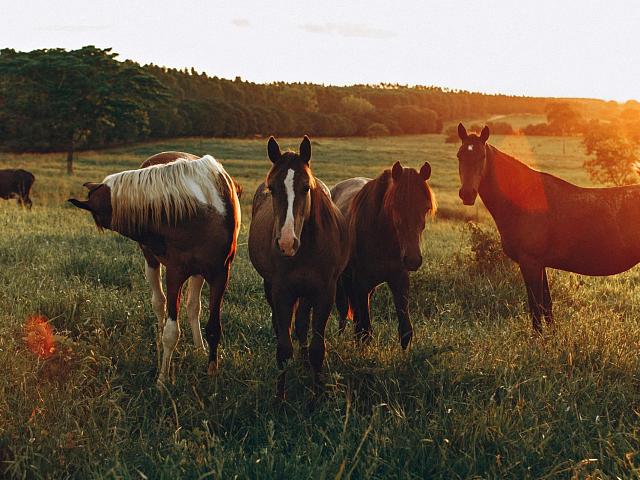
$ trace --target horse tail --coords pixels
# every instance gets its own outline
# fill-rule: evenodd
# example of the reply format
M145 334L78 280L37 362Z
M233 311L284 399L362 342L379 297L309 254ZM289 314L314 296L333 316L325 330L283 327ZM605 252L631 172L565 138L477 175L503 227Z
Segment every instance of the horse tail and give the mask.
M345 271L339 278L336 285L336 305L339 315L339 328L340 332L344 331L347 320L353 320L354 316L353 307L351 299L351 279L349 273Z

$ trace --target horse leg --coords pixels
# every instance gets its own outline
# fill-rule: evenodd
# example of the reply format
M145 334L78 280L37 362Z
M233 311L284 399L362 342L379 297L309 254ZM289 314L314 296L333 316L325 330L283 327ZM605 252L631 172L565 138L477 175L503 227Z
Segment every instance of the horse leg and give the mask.
M277 324L277 336L276 359L277 365L280 372L277 382L276 394L279 399L284 400L286 395L286 362L293 357L293 347L291 337L291 323L293 312L297 299L288 291L279 289L273 293L275 320Z
M541 333L541 319L543 311L544 299L544 288L543 273L544 269L536 262L524 261L520 263L520 268L527 291L528 298L528 302L532 319L532 324L533 328L536 333Z
M359 286L354 289L355 317L355 334L357 339L367 343L372 338L372 331L370 317L370 301L372 290L365 287Z
M312 305L307 298L301 298L299 301L295 316L295 334L300 346L300 355L304 360L307 356L308 344L308 332Z
M200 349L205 350L199 319L201 311L201 299L200 301L201 292L204 281L204 277L199 275L190 277L187 290L186 305L187 314L190 326L192 332L193 340L196 349Z
M548 281L546 269L543 269L543 304L545 320L548 326L553 326L554 322L552 307L552 301Z
M351 270L348 266L343 273L339 277L336 287L336 305L339 315L339 332L342 334L346 327L347 320L349 319L354 320L354 311L355 307L353 304L353 275Z
M398 319L398 331L401 345L403 349L406 349L412 340L413 330L409 315L408 303L409 281L409 277L408 272L404 271L388 282L388 284L392 292L395 307Z
M209 346L209 352L208 375L213 375L217 370L218 364L217 355L217 351L222 332L221 315L221 310L223 299L228 283L230 268L229 263L221 272L211 278L207 278L210 288L210 300L209 304L210 312L209 320L206 326L205 330L207 342Z
M167 283L168 311L168 315L163 330L162 337L163 351L162 362L158 380L158 385L164 383L169 375L170 366L172 354L178 341L180 334L180 328L177 320L179 311L180 297L182 286L188 276L176 268L167 267L166 279Z
M312 334L311 344L309 348L309 361L313 372L314 382L314 387L318 389L321 385L321 374L326 350L325 339L325 332L327 321L331 312L335 298L335 287L324 290L318 293L313 305Z
M263 283L264 289L265 297L270 307L272 312L272 316L271 316L274 333L277 339L277 334L278 330L277 327L277 323L275 313L273 302L272 291L272 285L268 282L265 279Z
M157 357L158 371L161 367L161 362L162 330L164 326L166 310L166 298L162 289L161 274L161 267L159 262L156 257L151 254L145 247L141 246L142 252L145 259L145 276L150 285L152 292L152 308L157 319L156 338Z

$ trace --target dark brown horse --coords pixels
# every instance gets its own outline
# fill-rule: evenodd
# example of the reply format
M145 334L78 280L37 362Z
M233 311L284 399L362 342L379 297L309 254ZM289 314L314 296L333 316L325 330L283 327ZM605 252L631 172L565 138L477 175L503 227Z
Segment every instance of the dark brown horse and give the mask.
M272 136L268 143L268 155L273 164L265 182L259 186L254 196L248 244L251 262L264 280L265 295L272 310L272 321L277 340L276 359L281 372L276 393L283 399L285 394L285 364L293 355L291 336L291 324L293 315L297 308L295 330L302 349L306 351L310 311L313 311L311 344L308 348L308 356L314 375L314 383L318 386L325 353L325 327L335 299L336 282L345 265L348 256L346 227L342 216L319 181L314 176L310 167L311 145L306 135L300 146L300 153L282 152Z
M210 285L210 316L205 331L210 350L209 354L208 373L213 374L217 368L217 350L222 330L220 315L223 295L227 285L231 263L234 259L241 215L236 185L219 162L208 155L201 158L183 152L164 152L151 157L144 162L139 170L126 171L106 177L102 183L84 183L89 192L87 201L69 199L74 206L90 211L98 227L112 230L139 242L146 261L145 273L152 289L152 305L158 321L158 354L162 342L163 350L158 379L159 384L166 380L169 373L171 357L180 335L180 329L177 321L182 285L190 277L187 311L196 347L204 348L199 322L201 289L205 279ZM168 301L168 317L165 323L165 309L167 302L161 283L160 264L165 265Z
M18 206L26 206L30 210L32 206L32 202L29 195L33 184L36 178L32 173L22 169L2 169L0 172L0 198L5 199L16 198Z
M358 338L369 339L372 333L370 317L370 299L377 286L384 282L388 284L392 292L399 324L398 329L402 349L406 348L412 339L413 331L408 308L409 271L416 271L422 264L420 242L427 214L434 214L437 208L435 197L427 183L431 173L430 163L424 163L419 172L411 168L404 168L397 161L391 170L386 170L374 180L363 178L353 178L339 183L331 190L332 198L345 217L349 225L350 247L350 261L338 284L337 305L340 316L340 329L344 329L347 318L353 314L355 322L355 331Z
M478 194L494 219L500 234L504 253L519 265L526 286L534 331L540 332L542 316L550 326L553 322L552 303L546 272L546 267L595 276L613 275L622 272L637 264L640 258L640 185L609 188L582 188L548 174L533 169L486 143L489 137L489 129L485 126L480 135L468 134L463 125L459 123L458 132L462 144L458 152L461 186L459 194L465 205L473 205Z

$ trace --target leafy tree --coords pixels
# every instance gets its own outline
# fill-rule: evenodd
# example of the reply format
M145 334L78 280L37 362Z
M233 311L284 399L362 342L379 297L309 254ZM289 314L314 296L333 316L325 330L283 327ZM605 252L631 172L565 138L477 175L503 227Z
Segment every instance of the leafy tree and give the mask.
M637 182L638 144L627 137L618 125L599 125L594 123L583 137L583 144L588 154L593 156L583 163L593 181L620 186Z
M63 148L67 150L67 172L72 174L74 150L92 137L98 143L114 143L133 140L148 131L147 105L165 96L164 89L157 80L134 63L117 61L110 49L99 49L91 46L72 51L66 51L62 49L40 50L24 53L6 49L0 51L0 109L0 117L9 123L9 134L22 147L28 149L27 143L34 137L27 126L32 122L40 131L37 136L43 144L35 146L55 150Z

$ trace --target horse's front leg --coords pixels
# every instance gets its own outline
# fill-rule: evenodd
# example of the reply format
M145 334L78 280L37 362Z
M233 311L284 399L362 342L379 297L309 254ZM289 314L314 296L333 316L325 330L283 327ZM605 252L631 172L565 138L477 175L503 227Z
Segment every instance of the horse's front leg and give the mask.
M398 329L400 341L402 348L406 349L412 340L413 334L413 330L409 315L408 301L409 285L409 276L407 271L403 271L387 282L391 290L398 319Z
M322 369L326 351L325 336L326 325L332 309L335 298L336 288L334 283L329 286L317 292L313 305L312 332L312 338L309 350L309 360L314 376L314 385L316 389L320 389L322 384L321 379Z
M307 357L308 349L308 332L312 305L308 298L304 297L299 300L297 309L295 315L295 334L300 346L300 355L303 360Z
M545 268L543 268L543 306L545 319L548 326L553 326L554 322L552 306L552 302L550 290L547 276L547 272Z
M161 273L161 266L156 257L151 254L151 252L141 245L141 247L145 260L145 276L150 286L152 293L152 308L157 319L156 336L157 367L159 371L161 367L162 333L164 326L166 311L166 298L162 288Z
M180 296L183 283L189 277L180 270L174 267L167 266L167 281L168 313L167 319L164 326L162 335L163 353L161 367L158 379L158 384L164 383L169 375L170 365L172 354L177 344L180 334L180 328L177 320L179 311Z
M543 278L544 268L538 264L535 260L525 259L520 262L520 268L527 291L528 298L528 302L532 319L532 325L534 330L537 334L541 334L541 318L543 313L544 297L544 280Z
M273 307L275 320L277 324L277 333L276 361L280 372L277 383L276 396L282 400L286 398L286 365L293 355L293 347L291 337L291 322L295 303L297 299L288 289L284 288L272 289L273 297Z
M212 277L207 279L210 287L210 300L209 305L210 313L209 320L205 329L206 339L209 346L209 359L207 371L208 375L212 375L217 372L218 364L218 357L217 352L222 333L221 312L223 297L228 284L230 265L227 265L222 271Z
M368 286L354 282L353 294L354 306L354 312L355 334L356 338L361 341L366 342L370 341L372 336L372 330L370 316L370 300L373 289Z

